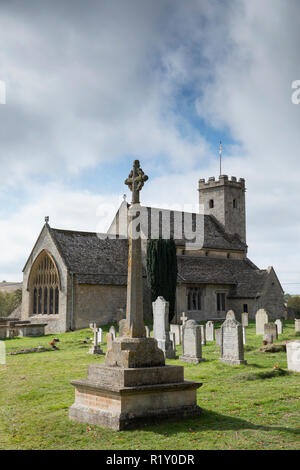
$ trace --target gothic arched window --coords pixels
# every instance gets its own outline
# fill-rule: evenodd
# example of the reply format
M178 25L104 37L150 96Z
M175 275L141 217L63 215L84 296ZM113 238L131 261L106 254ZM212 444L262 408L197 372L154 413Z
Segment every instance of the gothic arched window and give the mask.
M54 261L50 255L46 251L42 251L35 261L30 273L28 286L31 299L31 312L33 315L38 314L44 314L46 315L59 313L59 297L60 283L58 271Z

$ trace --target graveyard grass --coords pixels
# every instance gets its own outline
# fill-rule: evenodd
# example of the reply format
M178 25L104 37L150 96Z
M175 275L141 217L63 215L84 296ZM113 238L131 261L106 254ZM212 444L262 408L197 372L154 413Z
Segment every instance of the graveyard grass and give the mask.
M198 391L198 405L204 410L200 417L173 422L163 422L136 430L117 432L95 426L73 422L68 419L68 409L74 401L74 389L69 380L86 378L88 364L104 363L104 356L93 356L88 354L89 344L83 344L82 340L93 335L89 329L64 334L50 335L39 338L18 338L5 341L7 352L40 345L48 347L54 336L59 338L58 351L54 351L17 355L7 355L7 365L0 365L0 445L1 449L147 449L153 450L210 449L298 449L299 445L300 374L287 372L286 352L272 353L257 352L263 337L255 335L255 325L252 321L247 329L247 345L245 349L245 357L248 365L232 366L219 362L219 349L212 341L203 347L203 357L208 361L195 365L167 359L167 364L180 364L185 366L185 379L202 382L203 386ZM279 336L279 341L296 338L293 322L285 322L284 334ZM177 356L181 355L181 347L177 347Z

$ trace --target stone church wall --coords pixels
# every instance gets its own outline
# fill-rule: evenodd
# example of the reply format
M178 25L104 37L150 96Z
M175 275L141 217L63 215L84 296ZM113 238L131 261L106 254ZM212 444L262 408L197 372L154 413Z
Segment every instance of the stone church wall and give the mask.
M74 322L74 329L79 329L88 327L91 322L95 322L100 325L104 325L112 323L116 321L117 310L120 308L126 309L126 286L100 285L76 284L75 289L75 297Z
M68 303L67 294L68 274L62 259L52 239L46 226L44 226L39 238L28 260L23 273L22 303L21 320L29 320L33 323L48 323L45 329L45 333L63 332L68 329L66 312ZM32 315L32 301L28 287L28 282L31 269L37 257L43 249L49 252L55 261L59 274L61 286L61 289L59 293L59 313L50 315Z

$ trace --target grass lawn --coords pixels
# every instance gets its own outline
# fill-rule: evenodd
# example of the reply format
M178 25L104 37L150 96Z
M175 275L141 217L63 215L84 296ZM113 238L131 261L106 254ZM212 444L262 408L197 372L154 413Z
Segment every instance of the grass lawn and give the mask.
M196 366L169 359L168 364L185 365L185 379L203 382L203 386L198 391L198 404L203 410L203 414L197 418L153 425L139 430L116 432L99 427L76 423L68 420L68 409L74 401L74 389L69 380L86 377L88 364L104 363L104 356L93 356L88 354L89 345L80 341L93 334L88 329L64 334L50 335L38 338L18 338L5 341L7 353L17 349L35 347L40 345L48 347L54 336L59 338L59 351L54 351L15 355L7 355L7 365L0 365L0 449L148 449L152 450L201 449L299 449L300 374L287 371L286 353L260 353L258 349L262 342L262 336L255 336L255 325L253 321L247 329L247 344L244 355L248 365L233 366L219 362L219 349L212 341L203 347L203 357L208 360ZM285 322L284 334L278 340L295 339L294 322ZM273 369L276 363L280 366L280 371ZM177 347L178 357L182 347Z

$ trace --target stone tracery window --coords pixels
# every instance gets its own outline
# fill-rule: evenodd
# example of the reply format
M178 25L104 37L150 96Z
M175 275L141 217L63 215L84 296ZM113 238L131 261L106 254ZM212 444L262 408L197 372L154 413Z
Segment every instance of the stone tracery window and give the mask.
M29 279L29 288L31 300L31 314L35 315L38 314L44 314L46 315L59 313L59 275L55 264L52 258L46 251L42 251L36 260L32 268Z

